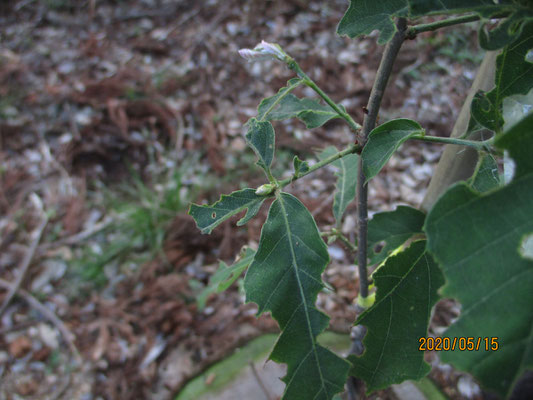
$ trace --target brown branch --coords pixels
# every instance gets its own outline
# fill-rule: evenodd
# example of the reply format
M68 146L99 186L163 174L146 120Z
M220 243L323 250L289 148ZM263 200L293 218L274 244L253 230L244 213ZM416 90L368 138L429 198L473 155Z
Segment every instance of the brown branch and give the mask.
M374 129L385 90L390 76L392 72L392 68L397 55L405 38L407 23L404 18L399 18L397 25L398 30L386 47L383 54L371 92L367 107L368 113L364 119L362 130L358 140L364 146L367 140L369 133ZM358 167L357 196L358 220L358 266L360 285L359 293L363 297L368 297L367 256L367 236L368 214L367 206L368 196L368 188L362 166L362 159L360 156Z
M364 119L362 131L358 137L358 142L364 146L370 133L375 127L379 111L385 90L390 77L395 60L406 37L407 22L405 18L399 18L397 25L397 31L391 40L387 45L382 56L375 80L372 88L367 107L368 111ZM359 295L365 299L368 295L367 256L368 206L368 188L363 170L363 164L361 156L358 163L358 173L356 190L357 204L358 248L357 257L358 257L359 287ZM347 381L348 395L350 400L356 400L358 389L361 383L357 378L352 376ZM351 353L354 353L354 349L361 340L353 339Z

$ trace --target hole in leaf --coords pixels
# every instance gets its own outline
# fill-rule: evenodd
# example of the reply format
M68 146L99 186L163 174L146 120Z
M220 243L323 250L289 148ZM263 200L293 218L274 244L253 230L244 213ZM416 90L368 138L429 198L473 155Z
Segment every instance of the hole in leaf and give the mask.
M528 259L533 260L533 233L528 235L524 237L520 246L519 252L520 252L522 257Z
M381 241L374 245L373 249L374 253L378 254L379 253L382 251L386 244L386 242L385 241Z
M212 216L213 219L216 218L216 212L214 212L213 211Z

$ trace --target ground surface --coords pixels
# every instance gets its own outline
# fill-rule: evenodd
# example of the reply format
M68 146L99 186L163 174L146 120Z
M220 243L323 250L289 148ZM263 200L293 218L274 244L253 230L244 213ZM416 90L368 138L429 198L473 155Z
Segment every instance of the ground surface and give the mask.
M221 1L137 0L119 1L7 0L0 4L0 273L4 302L8 288L24 268L24 258L33 255L19 290L2 315L0 329L0 398L129 399L170 399L195 375L252 338L277 329L267 315L256 320L254 305L243 305L243 297L237 288L209 298L202 311L196 302L220 259L231 262L242 246L257 244L264 212L242 229L232 220L218 228L210 237L201 235L185 212L190 201L209 202L234 189L265 183L243 138L243 124L253 115L261 97L275 93L291 76L290 71L276 63L249 64L238 57L237 49L254 46L262 39L281 44L334 100L340 102L360 122L382 49L376 45L374 37L351 40L335 36L335 27L346 7L346 1ZM480 53L474 49L471 28L456 33L442 32L426 35L406 44L399 57L379 121L401 116L418 120L432 135L447 135L473 78ZM423 144L408 144L402 148L370 186L370 214L402 204L419 205L442 148ZM323 277L335 290L319 296L319 304L332 318L331 329L347 333L356 313L353 304L358 283L352 254L339 243L330 248L332 263ZM290 165L293 155L313 159L314 151L332 144L341 147L351 142L350 131L337 120L312 132L296 121L276 124L278 153L275 166L278 176ZM334 223L331 208L334 171L327 169L295 183L288 190L299 196L325 230ZM436 365L431 376L451 398L477 398L477 386L428 355ZM433 328L436 333L458 313L453 303L443 302L436 311ZM349 236L355 227L353 204L342 228Z

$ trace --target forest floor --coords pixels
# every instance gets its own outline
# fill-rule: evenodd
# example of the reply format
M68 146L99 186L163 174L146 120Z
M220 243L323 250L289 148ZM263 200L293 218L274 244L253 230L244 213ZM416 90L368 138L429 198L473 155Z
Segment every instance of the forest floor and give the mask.
M172 399L191 378L253 338L278 328L268 315L255 319L255 305L245 303L238 286L209 297L204 308L198 302L220 260L231 263L244 245L256 247L265 211L240 229L232 218L209 235L202 235L186 212L190 202L214 202L220 194L265 183L244 140L245 125L262 98L275 93L292 75L280 62L248 63L238 56L237 49L254 46L262 40L279 43L334 100L340 102L360 122L382 51L373 35L355 40L337 37L334 30L346 7L346 1L260 0L126 0L122 1L6 0L0 6L0 302L5 303L11 288L17 293L0 315L0 399ZM399 56L380 114L380 122L401 116L418 120L431 135L448 135L484 54L475 46L474 24L463 28L426 34L406 43ZM402 147L370 186L369 213L394 209L399 204L419 206L443 147L411 142ZM354 320L358 281L352 253L339 242L330 246L331 263L323 277L334 290L319 294L319 306L331 316L331 330L348 333ZM277 152L274 170L279 177L290 167L293 156L314 159L317 151L330 145L345 147L352 139L349 129L337 120L310 132L298 121L275 123ZM327 168L288 187L308 207L322 229L333 226L332 204L333 170ZM431 378L449 398L480 398L479 388L469 377L439 363L435 353L427 355L433 366ZM437 335L459 312L452 301L440 302L430 330ZM342 230L353 238L355 206L350 205ZM383 390L379 398L395 397Z

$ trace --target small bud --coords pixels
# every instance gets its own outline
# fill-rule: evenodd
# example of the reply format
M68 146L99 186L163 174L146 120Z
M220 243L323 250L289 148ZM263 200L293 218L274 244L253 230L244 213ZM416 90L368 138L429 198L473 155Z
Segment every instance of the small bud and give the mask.
M265 196L270 194L275 190L276 186L273 184L265 184L256 189L255 194L259 196Z
M249 61L252 61L270 59L285 61L289 57L282 49L278 44L263 41L252 49L239 49L239 55Z
M375 292L371 292L367 297L363 297L359 294L356 299L356 305L360 307L364 310L368 309L370 307L374 304L375 300Z

